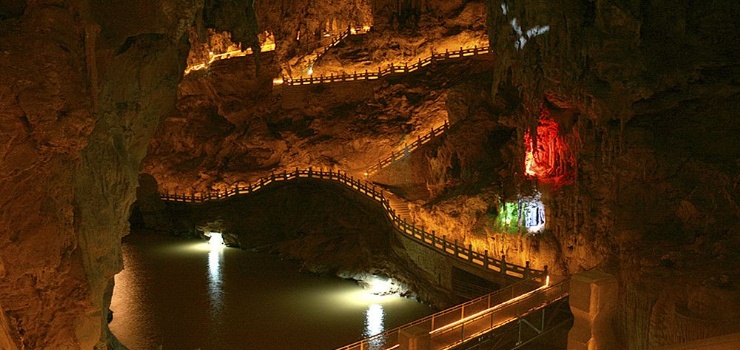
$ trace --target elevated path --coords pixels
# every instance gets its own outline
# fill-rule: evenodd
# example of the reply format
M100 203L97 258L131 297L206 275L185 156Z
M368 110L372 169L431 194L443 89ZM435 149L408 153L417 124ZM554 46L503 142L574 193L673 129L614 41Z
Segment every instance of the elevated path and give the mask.
M429 133L419 137L410 144L405 144L403 149L393 152L388 156L379 160L378 163L374 164L367 168L364 175L367 176L371 176L383 169L393 164L394 162L408 158L412 152L416 150L423 145L446 133L449 129L449 124L446 120L443 125L431 129Z
M345 172L340 172L316 170L311 168L303 170L297 169L291 172L275 173L256 182L245 185L238 185L221 192L214 192L190 194L164 193L160 194L161 199L168 202L197 203L220 200L235 196L249 194L260 190L274 183L306 178L334 181L344 185L379 202L391 221L395 230L402 236L423 247L449 258L459 268L491 275L494 274L510 280L525 279L532 279L538 281L544 281L548 273L546 266L544 270L532 269L527 262L526 266L521 266L496 259L488 255L488 251L480 252L473 249L471 245L465 246L461 245L455 240L449 240L446 235L440 235L434 231L428 232L408 222L408 218L401 217L393 207L385 192L377 186L349 175Z
M386 68L380 67L376 70L366 70L363 72L354 71L353 73L337 75L323 76L324 75L293 78L287 77L283 77L281 82L288 86L296 86L345 82L377 80L385 77L412 73L438 62L468 58L479 56L486 56L491 54L490 47L479 47L475 46L472 48L464 48L462 47L458 50L448 51L437 53L433 52L427 57L423 59L419 58L417 62L410 64L406 63L402 65L396 64L389 64Z
M533 328L537 328L522 319L526 316L568 297L569 280L563 280L551 285L548 278L543 285L530 280L525 280L484 296L439 312L402 326L337 349L338 350L406 350L410 349L439 350L453 349L469 341L514 322L522 322ZM536 329L540 334L544 329L544 324L540 329ZM519 342L524 342L520 335Z

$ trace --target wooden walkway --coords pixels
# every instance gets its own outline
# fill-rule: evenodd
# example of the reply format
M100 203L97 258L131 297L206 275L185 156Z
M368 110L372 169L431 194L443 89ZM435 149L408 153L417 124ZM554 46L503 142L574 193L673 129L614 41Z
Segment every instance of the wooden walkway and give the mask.
M452 258L459 262L471 265L484 271L498 273L505 277L520 279L532 279L538 281L544 281L548 274L547 265L543 270L531 269L528 262L524 267L490 257L487 250L482 252L474 250L471 244L466 246L459 244L457 240L449 240L446 235L434 232L428 232L408 222L409 218L402 218L393 207L385 192L377 186L349 175L345 172L315 170L311 168L303 170L296 169L292 172L274 173L255 182L247 185L237 185L227 190L204 193L188 194L167 193L159 194L162 200L170 202L193 203L203 203L256 192L272 184L304 178L332 181L342 184L361 194L379 202L398 233L425 247Z
M324 75L294 78L283 77L283 84L290 86L294 86L345 82L374 80L393 75L412 73L437 62L484 55L490 55L490 47L476 47L450 51L446 50L442 53L436 53L432 52L430 56L423 59L420 58L417 62L410 65L407 63L403 65L389 64L385 69L378 67L377 71L372 71L366 70L363 72L354 72L349 74L322 76Z
M419 136L415 141L410 144L406 144L403 148L396 152L392 151L390 155L385 158L379 160L377 164L374 164L367 168L365 172L365 176L371 176L394 163L394 162L408 158L411 153L423 145L442 135L448 131L449 127L448 121L445 121L443 125L436 128L432 128L430 132L422 136Z

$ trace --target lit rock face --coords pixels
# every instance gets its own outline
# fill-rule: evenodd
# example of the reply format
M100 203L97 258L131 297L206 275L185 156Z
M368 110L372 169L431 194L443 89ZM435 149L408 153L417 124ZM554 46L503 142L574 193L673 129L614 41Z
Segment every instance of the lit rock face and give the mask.
M249 31L258 35L266 31L273 33L277 44L276 51L216 61L206 69L190 72L180 85L177 110L162 123L150 147L142 171L155 177L163 191L197 192L213 188L224 188L240 181L252 181L273 171L306 167L340 169L361 177L369 166L428 132L431 127L441 125L446 118L446 89L478 75L489 77L490 59L478 57L460 64L439 64L405 78L378 81L295 87L272 85L272 79L286 74L298 77L307 73L291 70L299 66L305 68L312 51L328 44L328 38L314 35L324 33L337 34L351 25L371 24L370 10L381 7L399 16L410 14L381 2L351 1L337 3L330 1L278 2L255 2L255 15L259 24L258 28L247 28L244 21L213 17L220 13L230 16L250 12L231 10L229 6L204 10L204 26L214 26L216 31L224 30L230 22L237 27L231 39L236 41ZM485 30L485 6L481 3L449 3L423 2L418 26L397 27L348 38L345 43L331 49L314 67L314 75L371 70L391 63L414 63L434 52L486 45ZM299 30L303 38L298 40L294 37ZM249 46L246 38L241 47Z
M0 220L0 348L83 349L115 347L116 340L108 337L106 319L113 277L121 268L120 239L128 230L129 205L133 202L138 167L160 117L174 105L176 85L181 74L187 49L182 40L198 6L194 1L174 1L152 4L146 0L110 3L11 1L10 10L0 10L0 134L2 213Z
M543 2L502 2L489 2L489 34L497 59L493 76L494 96L490 96L492 117L472 117L468 107L480 104L481 89L453 89L448 93L447 106L452 125L448 136L425 146L419 153L379 174L377 180L414 194L411 217L424 227L447 234L520 264L530 260L536 268L547 264L554 273L567 274L601 265L620 277L621 304L616 321L620 346L640 349L737 331L737 296L739 235L738 218L738 159L740 144L733 141L740 130L737 120L738 94L736 64L738 36L730 31L739 5L728 1L701 5L658 3L637 7L609 1L586 1L556 6ZM560 160L574 153L576 161L565 166L575 168L575 184L559 183L525 175L526 133L536 134L543 114L558 124L557 135L567 148ZM546 212L546 232L538 235L511 234L501 228L501 203L536 194L539 190ZM514 130L511 142L485 143L498 130ZM492 170L481 181L479 169Z
M739 47L732 25L738 4L732 1L695 4L655 2L638 6L617 1L581 1L555 5L548 2L488 2L490 42L497 56L490 86L457 87L430 93L424 80L393 82L381 87L370 103L353 109L328 96L343 96L320 88L306 91L304 100L314 100L312 107L300 111L276 112L281 102L269 100L266 90L252 102L205 89L219 84L203 76L180 86L192 99L182 102L150 147L158 152L144 167L168 189L197 190L229 184L285 167L313 165L355 170L404 143L409 131L434 120L433 110L446 111L453 124L447 138L430 143L408 161L408 169L397 171L410 177L389 176L382 182L404 188L415 203L411 214L426 227L454 235L518 264L531 260L536 268L547 264L556 273L567 274L599 265L618 276L622 284L616 334L625 347L638 349L732 331L738 314L736 298L738 235L738 157L737 128L738 92L734 62ZM558 133L576 155L574 184L558 186L525 178L525 134L535 134L544 107L558 124ZM321 45L315 38L300 44L283 40L297 34L302 14L311 24L306 31L320 30L323 23L339 29L351 19L342 16L334 27L332 18L312 12L330 5L324 2L298 3L295 13L281 10L288 2L272 2L254 14L275 33L280 57L293 57ZM523 196L533 196L539 190L547 212L546 234L533 237L499 230L502 203ZM375 19L398 14L393 1L372 3ZM403 11L412 18L417 6ZM224 13L246 14L241 9Z
M577 183L557 189L539 184L548 213L547 226L559 245L557 268L571 272L601 264L618 273L622 284L617 322L621 345L638 349L737 331L738 303L725 300L737 298L738 264L738 159L740 144L734 141L740 127L737 121L738 95L736 59L740 40L733 30L740 4L728 0L697 4L658 2L628 4L617 1L582 1L556 5L544 2L489 1L489 33L500 63L495 66L494 91L505 92L510 86L521 90L522 108L515 114L519 138L535 128L542 106L563 116L558 122L577 158ZM727 311L710 316L707 310L725 307ZM522 163L512 170L522 173ZM708 330L702 324L715 324Z
M405 144L410 144L429 131L428 126L440 126L445 118L445 93L441 87L457 84L471 75L488 76L490 72L482 73L490 63L473 61L451 66L441 64L409 79L336 84L328 87L283 87L270 92L271 77L267 74L250 77L242 75L242 69L253 70L254 58L247 56L218 62L211 66L210 74L190 73L181 84L178 110L165 120L156 135L142 169L156 178L162 189L183 192L225 187L241 181L253 181L274 171L307 167L340 169L361 177L366 168ZM273 67L268 58L272 53L265 53L261 59L263 72ZM302 108L283 108L289 99ZM457 72L448 76L442 73L452 71Z

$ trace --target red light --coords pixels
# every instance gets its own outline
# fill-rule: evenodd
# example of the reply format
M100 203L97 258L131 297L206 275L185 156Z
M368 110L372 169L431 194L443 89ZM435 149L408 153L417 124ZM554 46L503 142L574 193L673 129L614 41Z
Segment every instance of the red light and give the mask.
M526 147L524 168L526 176L536 178L545 183L550 183L558 187L572 183L575 179L575 157L570 147L561 136L558 123L554 120L550 118L550 113L544 108L538 120L538 125L536 129L536 142L531 136L529 130L524 134L524 140Z

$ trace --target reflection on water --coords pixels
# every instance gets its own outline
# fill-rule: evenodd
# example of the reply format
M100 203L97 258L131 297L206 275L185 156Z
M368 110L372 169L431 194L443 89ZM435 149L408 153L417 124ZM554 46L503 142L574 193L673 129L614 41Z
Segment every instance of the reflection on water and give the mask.
M384 331L384 314L383 307L378 304L370 304L366 312L365 329L363 333L363 337L368 338L381 333ZM385 339L382 337L376 337L370 340L370 346L373 350L381 348L385 343Z
M109 328L130 349L206 349L258 349L262 350L291 349L333 349L431 314L432 310L423 305L402 297L372 295L351 281L300 273L298 264L281 260L276 256L249 252L230 248L212 249L208 243L168 237L131 234L124 239L123 252L125 270L118 274L111 307L115 314Z
M370 337L377 334L384 332L384 316L383 307L378 304L371 304L368 308L366 314L365 328L364 337Z
M209 293L211 309L211 313L217 315L221 312L223 305L222 295L223 295L221 275L221 263L223 256L223 244L219 245L215 245L211 242L210 246L210 250L208 254L208 265Z

